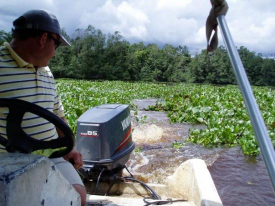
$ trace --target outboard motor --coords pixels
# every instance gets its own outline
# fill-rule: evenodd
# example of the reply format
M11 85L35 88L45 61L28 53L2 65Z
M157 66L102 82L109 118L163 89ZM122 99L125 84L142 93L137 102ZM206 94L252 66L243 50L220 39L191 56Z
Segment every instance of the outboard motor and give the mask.
M114 104L107 104L105 105L101 105L90 109L80 116L77 122L77 132L76 147L78 151L82 153L84 163L82 172L85 171L85 177L89 179L96 180L100 177L100 181L109 181L115 175L121 173L124 166L129 159L131 153L136 146L132 140L131 127L131 119L129 107L128 105Z

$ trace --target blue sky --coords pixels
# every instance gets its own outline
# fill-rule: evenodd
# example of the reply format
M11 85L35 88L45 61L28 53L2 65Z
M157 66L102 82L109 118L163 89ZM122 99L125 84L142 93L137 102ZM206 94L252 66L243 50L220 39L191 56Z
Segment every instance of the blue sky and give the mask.
M205 28L205 22L210 10L210 0L109 0L20 0L4 0L0 2L0 30L10 31L13 20L28 10L33 8L49 10L55 14L59 20L62 28L71 36L77 28L85 29L90 25L101 30L106 34L120 31L121 35L128 41L132 43L142 41L148 43L156 43L162 45L167 43L175 46L182 45L186 45L191 52L200 51L206 47ZM229 10L226 19L236 46L245 46L251 51L258 53L275 53L275 0L227 0L229 6ZM219 42L223 45L223 41L220 34Z

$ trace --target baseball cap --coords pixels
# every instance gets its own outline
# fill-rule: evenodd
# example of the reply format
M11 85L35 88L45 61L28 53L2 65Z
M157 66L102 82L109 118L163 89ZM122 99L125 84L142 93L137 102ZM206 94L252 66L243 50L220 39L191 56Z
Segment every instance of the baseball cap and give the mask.
M61 45L66 46L70 46L69 42L61 35L61 31L59 23L56 17L53 13L50 12L45 10L34 9L28 11L18 18L13 22L14 29L17 30L24 29L37 30L54 33L59 35L60 37Z

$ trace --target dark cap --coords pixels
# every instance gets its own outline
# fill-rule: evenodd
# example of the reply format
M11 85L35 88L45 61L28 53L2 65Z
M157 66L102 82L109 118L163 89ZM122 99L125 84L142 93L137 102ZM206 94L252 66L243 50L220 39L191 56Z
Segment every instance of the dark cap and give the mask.
M70 45L66 39L61 35L61 31L59 23L55 15L48 11L44 10L38 10L34 9L36 10L30 10L25 13L14 21L13 24L15 30L26 29L34 30L38 30L58 34L61 38L61 45L65 46Z

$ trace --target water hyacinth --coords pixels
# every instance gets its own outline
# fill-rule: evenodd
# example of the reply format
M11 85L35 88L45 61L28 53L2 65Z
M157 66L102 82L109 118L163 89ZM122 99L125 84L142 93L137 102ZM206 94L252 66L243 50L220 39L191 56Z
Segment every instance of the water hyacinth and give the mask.
M246 155L254 155L259 153L259 148L246 110L238 87L233 85L221 86L190 84L179 83L174 84L139 82L107 81L92 81L64 79L56 79L58 91L66 111L66 117L71 128L76 132L76 123L79 116L92 107L102 104L110 104L114 103L125 104L129 104L132 110L136 110L135 105L131 103L133 99L138 99L155 98L161 100L154 106L149 107L150 110L161 111L167 112L171 122L202 124L206 125L206 129L190 131L189 141L207 146L233 146L240 145ZM267 87L253 87L254 94L266 124L273 143L275 146L275 90Z

